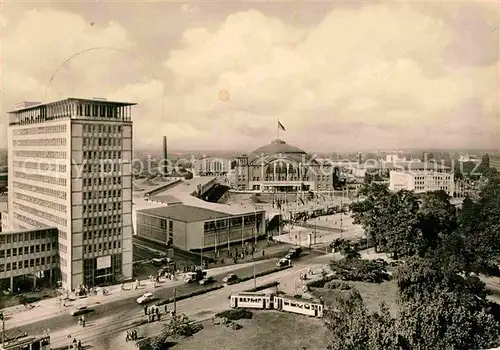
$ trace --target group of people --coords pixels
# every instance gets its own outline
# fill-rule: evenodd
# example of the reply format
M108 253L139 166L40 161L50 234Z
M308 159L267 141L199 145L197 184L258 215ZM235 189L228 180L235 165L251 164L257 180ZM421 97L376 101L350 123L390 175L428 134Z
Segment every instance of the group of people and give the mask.
M77 338L74 338L72 344L73 342L73 348L77 350L81 350L82 348L81 341L76 339Z
M199 265L187 265L183 266L183 273L192 272L196 272L200 267ZM203 269L207 269L208 267L208 263L205 261L203 261L202 267Z
M127 331L126 336L126 342L133 341L137 340L138 338L137 334L137 330L130 330L132 331Z
M148 308L146 305L144 308L144 313L148 318L148 322L154 322L157 317L158 322L159 321L161 320L161 315L159 307L153 306ZM167 304L165 304L164 307L165 314L167 314L168 310L167 309Z
M78 320L78 324L82 326L83 327L85 327L85 322L86 324L85 317L83 316L84 315L80 316Z

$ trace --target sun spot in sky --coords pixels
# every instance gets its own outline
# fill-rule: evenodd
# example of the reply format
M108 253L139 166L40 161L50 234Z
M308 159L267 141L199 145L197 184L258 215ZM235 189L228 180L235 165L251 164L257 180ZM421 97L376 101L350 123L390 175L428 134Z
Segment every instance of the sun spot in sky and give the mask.
M227 90L223 89L221 91L220 89L218 96L220 101L225 102L229 100L230 96L229 92Z

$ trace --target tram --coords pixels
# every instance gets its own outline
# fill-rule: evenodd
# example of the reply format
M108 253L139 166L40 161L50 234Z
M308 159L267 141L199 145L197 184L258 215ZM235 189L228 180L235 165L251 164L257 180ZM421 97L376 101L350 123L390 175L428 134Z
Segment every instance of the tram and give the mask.
M233 308L243 308L266 309L272 309L273 297L271 294L254 292L242 292L237 294L232 294L230 300L230 306Z
M324 304L309 300L293 298L289 296L282 295L278 295L274 293L244 292L230 295L230 307L235 308L264 309L272 310L271 309L280 311L306 315L312 317L322 318L324 313Z
M276 310L294 313L315 317L321 318L323 317L324 305L312 301L299 299L294 298L286 296L274 296L273 301L273 305Z

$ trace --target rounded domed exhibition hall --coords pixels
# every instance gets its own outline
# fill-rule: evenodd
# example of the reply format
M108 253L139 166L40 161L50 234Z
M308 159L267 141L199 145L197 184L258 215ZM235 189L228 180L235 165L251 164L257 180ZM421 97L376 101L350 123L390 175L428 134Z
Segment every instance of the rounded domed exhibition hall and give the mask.
M298 147L291 145L280 139L276 139L265 145L259 147L247 155L241 155L234 161L232 165L236 170L234 173L234 181L236 189L244 191L281 192L314 191L332 191L335 172L339 170L329 165L326 166L305 151Z

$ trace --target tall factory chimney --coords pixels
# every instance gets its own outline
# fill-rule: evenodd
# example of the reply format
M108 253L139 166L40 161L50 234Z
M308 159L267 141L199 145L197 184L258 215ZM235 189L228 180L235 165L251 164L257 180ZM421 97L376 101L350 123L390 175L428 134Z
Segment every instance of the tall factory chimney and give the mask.
M167 136L163 136L163 165L164 163L163 176L168 175L168 162L167 143Z

